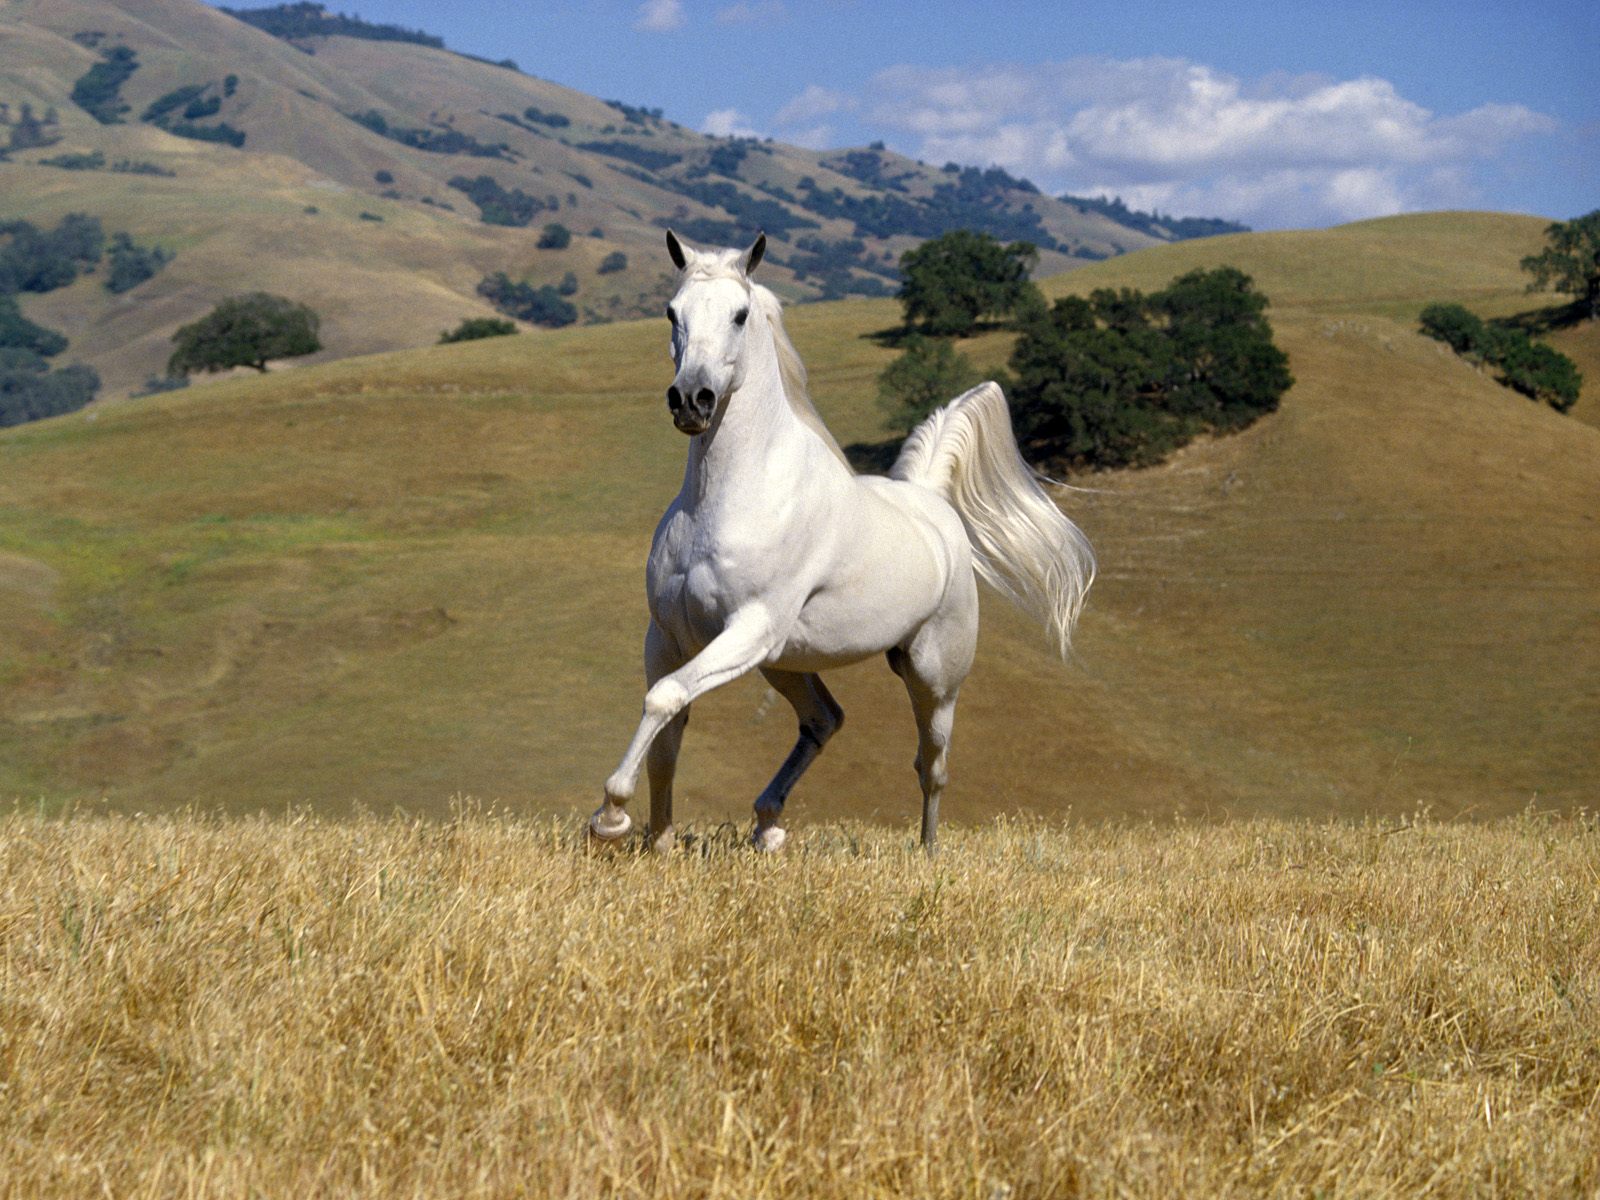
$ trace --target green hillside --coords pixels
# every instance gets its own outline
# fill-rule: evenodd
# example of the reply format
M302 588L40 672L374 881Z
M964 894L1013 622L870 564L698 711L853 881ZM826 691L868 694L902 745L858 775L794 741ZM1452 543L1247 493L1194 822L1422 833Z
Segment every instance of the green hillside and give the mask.
M339 35L283 40L196 0L5 0L0 12L0 218L49 223L78 210L178 254L163 275L123 296L110 297L93 280L27 303L29 315L72 338L69 356L99 370L107 397L123 396L163 370L173 330L240 290L266 289L309 303L324 316L322 360L431 343L463 317L491 314L476 286L494 271L540 286L568 284L581 323L658 313L670 284L658 251L667 220L693 240L752 238L759 226L770 234L769 282L789 299L891 292L899 255L925 237L961 225L1036 242L1046 274L1158 243L1183 231L1043 195L1001 172L949 171L875 149L819 152L774 143L709 137L624 103L591 97L551 81L428 45ZM27 104L48 144L9 149ZM574 235L564 250L537 249L541 229L554 222ZM83 90L116 54L131 72ZM50 162L100 162L99 169L68 169ZM195 140L228 134L243 143ZM620 253L626 267L600 269Z
M0 433L0 795L108 802L116 808L350 806L440 811L457 792L527 810L587 810L638 716L643 559L653 521L677 487L684 448L659 399L669 372L663 323L654 319L352 359L103 408ZM1600 430L1522 399L1414 332L1414 312L1429 300L1458 299L1486 311L1529 306L1515 262L1540 243L1541 220L1441 213L1307 233L1251 235L1163 247L1093 266L1049 287L1156 286L1191 266L1234 263L1256 277L1297 381L1279 411L1237 437L1191 446L1159 469L1083 477L1061 500L1095 540L1102 568L1068 669L1049 663L1034 632L991 597L978 665L961 701L945 810L957 821L1014 809L1083 817L1388 812L1488 815L1539 805L1591 805L1600 788L1592 741L1600 707L1600 526L1592 512ZM795 796L797 822L845 816L908 821L915 810L911 720L899 683L877 663L836 676L850 721ZM684 754L681 814L690 822L740 818L793 737L788 711L749 679L698 703ZM872 381L892 353L869 335L897 321L892 301L856 301L792 308L788 319L823 412L843 442L880 437ZM981 361L1004 361L1004 339L992 334L965 347Z

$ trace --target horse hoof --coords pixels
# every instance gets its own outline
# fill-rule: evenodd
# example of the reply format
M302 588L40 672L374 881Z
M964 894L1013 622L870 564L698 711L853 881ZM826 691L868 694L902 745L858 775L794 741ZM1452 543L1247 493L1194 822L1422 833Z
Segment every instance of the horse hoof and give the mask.
M774 825L763 828L759 828L754 831L751 838L751 844L755 849L764 853L775 853L782 850L787 838L786 832L780 827Z
M671 825L658 834L652 834L650 844L652 852L659 855L667 855L675 848L675 830Z
M604 805L592 815L588 824L588 841L592 847L609 849L628 835L632 828L632 820L625 811Z

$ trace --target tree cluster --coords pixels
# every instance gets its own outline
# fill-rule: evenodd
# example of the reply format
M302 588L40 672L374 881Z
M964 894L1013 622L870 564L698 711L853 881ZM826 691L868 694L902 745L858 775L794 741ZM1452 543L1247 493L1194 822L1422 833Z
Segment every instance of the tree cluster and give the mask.
M528 194L517 188L507 189L487 174L473 178L454 176L448 182L448 186L463 193L478 206L482 223L512 227L527 227L542 210L558 207L559 201L553 196L548 201Z
M1268 302L1244 273L1228 266L1186 273L1159 292L1101 289L1087 297L1066 297L1028 319L1013 351L1011 400L1020 438L1033 460L1067 467L1104 468L1154 464L1199 434L1238 431L1274 409L1293 381L1285 354L1275 346L1264 312Z
M123 114L131 107L122 101L120 93L123 85L140 67L136 52L126 46L115 46L102 52L102 58L75 82L70 98L100 123L106 125L122 123Z
M1422 333L1444 343L1467 361L1493 369L1502 383L1529 397L1546 403L1559 412L1567 412L1579 397L1583 377L1569 358L1547 345L1532 340L1524 331L1487 322L1457 303L1435 303L1424 308L1418 318Z
M562 297L556 288L546 285L536 288L525 282L514 282L502 271L480 280L477 291L497 309L507 315L545 327L556 328L571 324L576 321L578 313L575 307Z
M69 343L63 335L38 325L23 316L13 296L0 294L0 428L80 409L95 397L100 381L94 370L79 363L52 370L48 360L63 352Z
M899 293L907 324L923 334L942 337L971 334L983 318L1009 316L1038 295L1028 277L1038 258L1036 247L1027 241L1003 245L987 234L959 228L928 241L902 255L899 268L904 279Z

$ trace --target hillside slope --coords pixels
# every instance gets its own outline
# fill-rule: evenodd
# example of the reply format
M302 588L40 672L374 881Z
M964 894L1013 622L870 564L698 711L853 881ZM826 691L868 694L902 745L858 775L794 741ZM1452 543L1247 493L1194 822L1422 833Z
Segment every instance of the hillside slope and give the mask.
M284 41L195 0L8 0L0 5L0 101L14 121L23 104L56 118L47 131L54 144L0 155L5 217L49 223L74 210L178 252L164 274L123 297L110 297L91 279L28 308L72 337L71 354L101 371L108 395L124 394L164 367L172 331L230 293L263 288L311 303L325 318L323 359L429 343L464 316L491 312L474 289L492 271L554 287L567 280L581 320L594 321L658 312L668 285L658 250L668 220L693 239L736 240L765 227L772 241L769 281L789 298L892 291L898 256L924 237L960 225L1029 238L1044 247L1046 273L1160 242L1159 236L1037 192L1000 173L948 172L878 151L816 152L774 143L711 138L624 103L603 101L546 80L429 46L336 35ZM119 123L101 124L73 95L76 84L113 52L131 52L137 65L105 103ZM557 222L575 235L563 250L538 250L539 232ZM65 170L45 160L99 153L102 170ZM177 135L225 130L244 136L240 147ZM168 175L119 173L117 163L144 164Z
M678 486L684 448L660 404L669 366L658 319L382 355L134 402L0 433L0 795L107 799L119 808L401 805L436 812L457 792L532 810L586 810L630 733L640 699L641 565L654 519ZM1015 809L1085 817L1434 811L1438 816L1592 804L1600 788L1592 735L1600 720L1600 528L1592 506L1600 431L1516 396L1414 332L1414 311L1433 298L1526 306L1515 262L1540 240L1539 220L1441 213L1300 234L1253 235L1161 248L1097 265L1051 286L1153 285L1195 265L1238 264L1276 301L1270 316L1298 381L1279 411L1238 437L1192 446L1160 469L1087 477L1061 500L1092 536L1102 563L1070 668L1050 663L1036 634L990 597L980 655L958 716L946 813L958 821ZM850 722L796 793L794 818L911 819L913 724L898 681L875 662L835 676ZM790 714L753 680L700 701L685 745L680 812L688 821L739 819L793 738ZM823 412L843 442L878 436L872 381L891 353L868 335L895 322L892 302L857 301L792 308L788 320ZM1003 338L968 346L979 360L1004 361Z

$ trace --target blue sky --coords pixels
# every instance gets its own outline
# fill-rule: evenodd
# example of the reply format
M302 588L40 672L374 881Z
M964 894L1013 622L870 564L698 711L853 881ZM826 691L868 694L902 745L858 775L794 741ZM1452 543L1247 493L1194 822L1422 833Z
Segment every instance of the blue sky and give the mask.
M1467 207L1571 218L1600 206L1600 0L1321 1L1141 2L974 3L827 0L630 0L514 6L482 0L329 0L328 8L439 34L451 48L517 63L532 74L605 98L663 109L669 118L706 132L755 134L825 149L875 141L924 161L1002 166L1053 193L1118 194L1136 207L1241 220L1258 228L1310 227L1404 211Z

